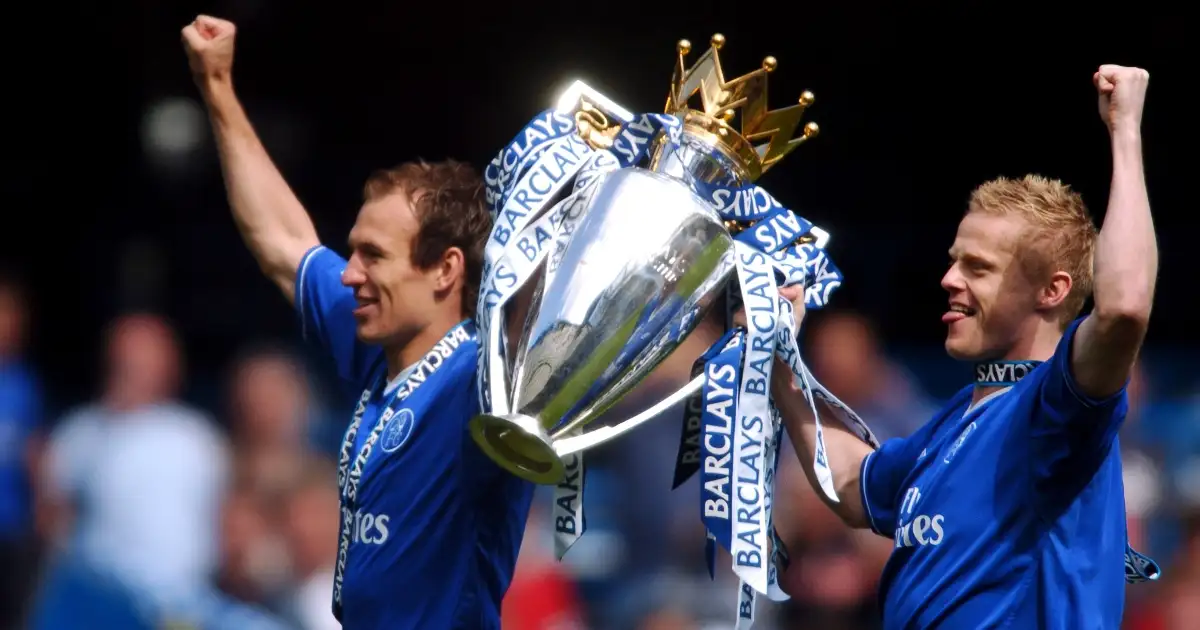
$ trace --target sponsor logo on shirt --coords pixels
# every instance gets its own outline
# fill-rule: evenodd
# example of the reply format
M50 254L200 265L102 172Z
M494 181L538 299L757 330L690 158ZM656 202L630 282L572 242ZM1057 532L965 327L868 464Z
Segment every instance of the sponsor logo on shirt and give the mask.
M898 526L894 532L895 548L912 547L938 546L945 538L944 524L945 517L941 514L914 514L918 502L921 497L919 486L913 486L906 491L905 496L901 504L898 519Z
M904 523L895 529L894 538L896 548L909 547L937 546L942 542L945 536L944 527L944 516L940 514L929 515L919 514L910 522Z
M374 514L357 510L353 514L351 543L359 544L382 545L388 540L389 534L388 525L391 517L386 514Z

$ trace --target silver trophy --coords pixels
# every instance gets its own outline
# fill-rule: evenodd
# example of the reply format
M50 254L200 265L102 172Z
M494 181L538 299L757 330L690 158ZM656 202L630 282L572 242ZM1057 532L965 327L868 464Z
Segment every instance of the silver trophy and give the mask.
M487 353L485 387L490 388L490 401L470 425L472 436L488 456L514 474L539 484L557 484L564 476L564 458L614 438L655 417L697 391L705 380L701 375L651 408L623 422L583 432L584 428L625 396L680 345L724 294L735 269L734 238L749 222L723 219L712 191L741 191L803 141L818 134L816 124L808 123L798 137L793 137L812 95L806 91L797 105L773 111L767 110L767 76L776 66L774 58L767 57L759 70L726 82L717 56L725 38L715 35L710 49L690 69L684 66L691 45L681 40L666 111L682 122L675 133L657 133L642 165L606 171L573 202L582 212L560 251L547 258L529 278L532 296L512 358L507 356L502 309L497 309L479 342ZM607 150L630 115L602 95L579 83L562 100L559 111L571 112L577 124L576 134L595 150ZM740 132L730 125L740 115Z

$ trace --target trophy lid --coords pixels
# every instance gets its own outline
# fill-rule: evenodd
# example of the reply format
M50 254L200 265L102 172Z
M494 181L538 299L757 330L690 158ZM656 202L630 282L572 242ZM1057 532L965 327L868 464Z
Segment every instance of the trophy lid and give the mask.
M724 36L716 33L711 39L711 47L688 69L684 62L691 50L690 42L682 39L677 45L677 60L665 112L678 116L684 123L684 133L718 150L728 158L739 171L739 179L752 182L806 140L819 134L818 124L811 122L805 125L799 137L792 138L807 108L814 100L813 93L806 91L802 93L797 104L776 110L767 110L767 76L777 68L775 57L767 56L759 69L729 81L725 80L718 52L725 44ZM731 124L735 116L740 117L740 130L735 130ZM698 92L700 97L698 107L692 107L689 103Z

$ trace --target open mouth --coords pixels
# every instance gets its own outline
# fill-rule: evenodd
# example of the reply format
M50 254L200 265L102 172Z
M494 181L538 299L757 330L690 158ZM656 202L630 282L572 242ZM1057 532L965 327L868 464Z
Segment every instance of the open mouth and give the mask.
M963 305L955 304L950 305L950 312L959 313L967 317L975 316L977 310Z
M942 322L950 324L973 316L977 313L976 309L960 304L951 304L948 311L943 315Z

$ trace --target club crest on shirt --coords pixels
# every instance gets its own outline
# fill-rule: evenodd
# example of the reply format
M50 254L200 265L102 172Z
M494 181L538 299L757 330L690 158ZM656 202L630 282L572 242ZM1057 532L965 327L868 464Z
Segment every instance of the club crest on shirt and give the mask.
M408 409L401 409L388 420L380 438L380 443L383 450L388 453L392 453L404 445L412 433L414 422L414 413Z

